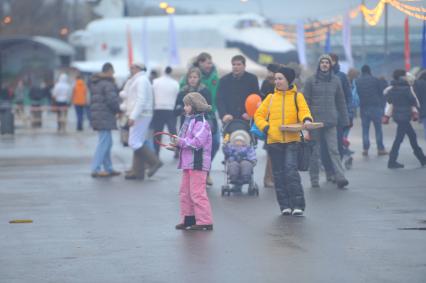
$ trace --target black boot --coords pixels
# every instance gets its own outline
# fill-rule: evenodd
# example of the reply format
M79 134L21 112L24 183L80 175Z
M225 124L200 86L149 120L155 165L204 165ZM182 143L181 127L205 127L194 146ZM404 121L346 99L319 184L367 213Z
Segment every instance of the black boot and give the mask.
M414 150L414 152L413 152L416 157L420 162L422 166L425 166L426 164L426 158L421 148L417 148L419 149Z
M396 161L389 161L388 164L388 168L391 169L397 169L404 168L404 165L399 163Z
M179 224L174 227L178 230L184 230L193 225L196 223L195 216L185 216L184 221L184 223Z

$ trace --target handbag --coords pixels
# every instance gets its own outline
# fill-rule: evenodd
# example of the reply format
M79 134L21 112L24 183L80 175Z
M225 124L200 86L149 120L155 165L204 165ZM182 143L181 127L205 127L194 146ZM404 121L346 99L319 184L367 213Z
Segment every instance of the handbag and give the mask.
M297 158L298 170L301 171L308 171L309 169L310 162L312 151L312 142L310 141L306 141L305 139L302 131L300 131L300 134L301 140L298 147ZM294 100L296 108L296 113L298 123L299 121L298 114L297 93L294 96Z
M262 140L266 140L267 136L264 132L259 129L255 123L253 119L251 122L250 133L251 133L258 139ZM269 121L269 117L270 107L272 102L273 94L272 94L268 107L267 118L266 116L266 121Z
M124 147L128 147L129 133L129 127L127 123L127 119L125 119L120 127L120 141Z

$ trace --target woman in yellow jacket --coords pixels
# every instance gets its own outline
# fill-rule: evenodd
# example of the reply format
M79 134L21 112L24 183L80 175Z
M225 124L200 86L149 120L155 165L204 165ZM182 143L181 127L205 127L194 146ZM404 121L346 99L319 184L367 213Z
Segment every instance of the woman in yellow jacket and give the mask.
M300 138L300 132L285 132L281 130L281 125L294 124L299 122L307 123L311 123L313 120L309 109L302 93L298 93L296 86L292 85L295 78L295 73L293 69L280 66L275 74L275 90L273 94L269 94L259 107L254 116L254 120L257 127L267 135L267 149L272 161L272 167L277 198L282 215L289 215L302 216L305 208L305 200L297 163L297 155ZM295 103L295 98L297 103L298 112Z

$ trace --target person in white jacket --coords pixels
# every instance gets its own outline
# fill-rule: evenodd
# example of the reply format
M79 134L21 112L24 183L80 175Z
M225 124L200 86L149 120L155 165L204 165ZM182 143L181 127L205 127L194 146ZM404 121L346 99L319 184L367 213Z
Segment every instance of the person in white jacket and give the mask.
M119 108L124 112L128 119L129 133L129 138L128 143L134 152L132 168L125 176L126 179L137 180L142 180L145 176L145 163L149 164L150 168L147 174L150 178L162 165L161 161L157 157L149 148L148 146L144 144L147 137L151 120L153 115L154 99L151 85L145 73L145 66L142 64L133 64L130 68L131 76L120 93L120 97L124 100Z
M55 103L55 109L57 113L58 132L65 132L66 129L67 113L68 104L70 100L71 96L72 89L70 84L68 81L68 76L64 73L60 75L58 80L54 86L52 90L52 97Z
M179 84L176 80L171 77L172 69L171 67L166 67L164 75L158 78L153 81L153 86L155 101L154 114L151 126L154 132L162 132L166 124L170 134L176 135L176 126L177 120L173 110L175 105L176 99L179 92ZM155 144L156 153L159 154L160 146Z

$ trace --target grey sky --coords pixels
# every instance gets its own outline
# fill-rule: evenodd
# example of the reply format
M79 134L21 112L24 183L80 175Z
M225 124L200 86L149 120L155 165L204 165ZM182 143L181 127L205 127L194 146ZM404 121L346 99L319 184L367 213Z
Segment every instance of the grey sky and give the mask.
M245 3L241 3L239 0L164 0L173 6L185 8L189 10L196 10L202 12L206 12L211 11L219 13L244 12L254 12L259 13L262 9L265 16L274 20L282 22L294 23L301 18L326 19L343 13L356 6L361 3L361 0L249 0ZM392 7L389 7L389 21L391 25L403 25L405 15ZM156 5L162 1L157 0L127 0L130 1L144 2L150 5ZM366 0L366 3L369 8L374 8L380 0ZM409 2L408 4L420 6L422 2L425 7L425 0L420 0L416 2ZM414 18L410 18L411 24L419 25L423 22ZM355 20L355 23L361 23L361 19L359 15ZM383 24L383 15L379 24Z

